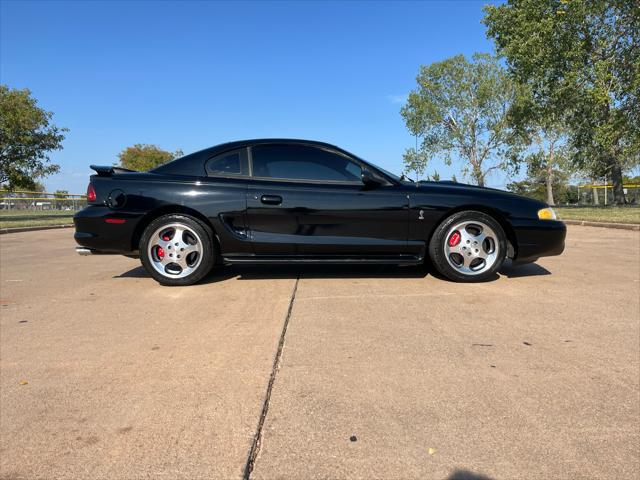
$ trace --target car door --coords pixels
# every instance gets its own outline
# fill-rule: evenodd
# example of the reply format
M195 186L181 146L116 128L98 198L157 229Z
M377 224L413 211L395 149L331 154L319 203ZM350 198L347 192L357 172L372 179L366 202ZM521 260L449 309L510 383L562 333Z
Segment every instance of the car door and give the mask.
M358 257L403 255L409 253L407 244L408 224L408 202L406 194L391 183L374 188L366 188L361 179L362 164L340 152L312 145L271 143L252 146L250 150L252 177L247 194L247 216L254 252L259 255L277 255Z
M249 169L247 148L239 148L220 153L208 159L205 163L206 177L201 178L195 190L188 192L190 196L188 202L208 217L215 229L223 256L244 255L254 253L249 239L246 216L246 194L249 181Z

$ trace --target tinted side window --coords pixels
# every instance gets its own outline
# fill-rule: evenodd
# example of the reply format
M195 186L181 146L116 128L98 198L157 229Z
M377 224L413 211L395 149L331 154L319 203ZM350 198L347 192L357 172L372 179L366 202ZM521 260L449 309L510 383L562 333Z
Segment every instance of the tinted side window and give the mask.
M246 152L246 148L224 153L209 159L206 165L207 174L214 176L218 175L222 176L229 175L248 175L248 170Z
M259 177L323 181L343 181L356 182L361 180L361 167L346 157L320 148L292 145L259 145L252 148L253 175Z

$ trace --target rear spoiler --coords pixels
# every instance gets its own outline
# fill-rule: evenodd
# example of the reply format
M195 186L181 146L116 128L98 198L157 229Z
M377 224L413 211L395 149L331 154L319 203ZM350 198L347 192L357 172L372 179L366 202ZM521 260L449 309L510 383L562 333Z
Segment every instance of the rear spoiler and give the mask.
M120 173L135 172L135 170L128 169L116 166L104 166L90 165L90 168L96 172L100 176L110 176L116 173Z

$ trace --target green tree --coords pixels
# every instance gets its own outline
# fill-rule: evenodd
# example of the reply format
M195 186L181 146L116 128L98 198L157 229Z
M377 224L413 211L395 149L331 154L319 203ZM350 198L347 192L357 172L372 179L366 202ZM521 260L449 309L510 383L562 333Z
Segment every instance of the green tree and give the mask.
M543 177L545 183L546 195L546 202L551 206L555 205L554 192L554 185L559 178L567 178L567 170L559 168L561 164L566 164L565 162L561 162L562 156L558 150L560 138L556 131L546 131L542 130L536 141L538 148L538 155L534 155L528 164ZM544 142L546 138L548 147L545 151Z
M563 141L563 134L561 129L551 123L537 125L530 135L532 146L529 153L524 158L528 175L544 185L546 194L544 200L550 205L555 205L554 191L557 185L567 181L571 172L570 164L567 160L567 148Z
M640 184L640 175L631 176L625 175L624 178L624 183L627 184L636 184L634 185Z
M68 194L68 190L61 190L59 189L54 192L54 196L55 200L54 204L58 209L67 207L71 206L73 202L69 199Z
M570 172L565 166L567 162L564 148L555 144L555 138L551 140L547 146L542 144L542 137L537 137L535 141L537 147L528 153L524 158L527 170L527 175L525 179L519 182L514 182L506 186L508 190L545 201L550 205L555 205L557 200L566 203L566 186L569 180Z
M59 171L59 166L51 163L49 157L51 151L62 149L62 142L67 129L58 127L52 123L53 113L40 108L28 89L11 89L5 85L0 85L0 184L11 190L18 188L27 189L34 189L37 180Z
M420 165L426 166L427 159L439 154L448 165L455 156L463 162L463 172L469 175L479 186L484 186L488 173L498 169L517 168L517 160L522 146L520 137L508 121L508 113L516 95L516 86L494 57L487 54L474 54L471 62L461 55L421 67L417 79L417 88L409 94L407 104L400 110L407 127L412 134L422 139L419 150L409 149L405 155L405 166L416 171Z
M403 156L404 168L404 172L408 174L414 173L416 181L419 181L420 178L424 173L427 167L428 159L425 154L421 151L414 148L409 148L404 152Z
M505 56L510 72L519 83L527 85L538 108L561 117L568 128L574 166L599 177L606 175L613 181L615 203L625 203L622 181L623 172L640 162L640 3L633 0L508 0L505 4L487 7L484 21L488 28L488 35L496 41L498 53Z
M169 162L182 155L182 151L171 152L163 150L156 145L137 144L128 147L119 154L120 166L133 170L140 171L147 171Z
M535 176L527 176L524 180L512 182L507 185L507 190L522 195L537 199L537 200L546 201L546 187L543 179ZM554 181L554 197L559 204L570 204L578 202L577 192L576 187L572 188L568 185L559 181Z
M35 181L29 189L34 192L36 192L40 193L45 192L45 186L42 182L36 181Z
M519 84L518 95L512 106L509 116L513 128L517 130L526 141L529 146L529 153L523 158L530 177L543 180L546 188L546 202L550 205L554 205L554 186L558 177L566 180L571 172L570 163L566 160L568 148L566 142L566 130L562 118L558 116L554 110L535 101L531 88L525 84Z

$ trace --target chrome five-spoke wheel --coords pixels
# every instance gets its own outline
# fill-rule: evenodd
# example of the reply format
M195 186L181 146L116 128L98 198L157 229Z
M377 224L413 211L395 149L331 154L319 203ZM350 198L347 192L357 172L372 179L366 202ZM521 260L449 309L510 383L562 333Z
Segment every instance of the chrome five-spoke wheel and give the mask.
M203 258L203 242L199 235L187 225L182 223L170 223L157 228L151 235L148 242L147 252L151 265L157 272L166 277L177 279L186 277L198 268Z
M445 258L451 267L466 275L477 275L491 269L497 260L500 248L497 236L493 229L481 221L462 221L450 227L445 237L444 247Z
M499 222L487 213L471 210L454 213L437 226L429 243L429 255L433 265L441 274L454 281L467 282L478 282L492 278L502 265L506 257L508 244L504 230Z

